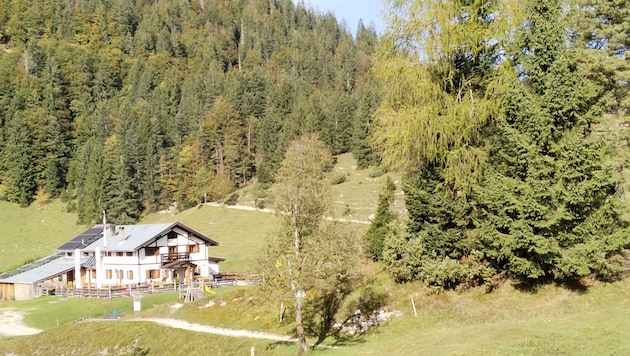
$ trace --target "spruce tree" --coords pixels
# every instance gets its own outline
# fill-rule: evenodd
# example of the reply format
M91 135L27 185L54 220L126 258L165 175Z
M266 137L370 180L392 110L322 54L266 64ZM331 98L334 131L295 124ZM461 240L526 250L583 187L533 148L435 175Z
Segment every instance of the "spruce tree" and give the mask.
M391 205L393 204L395 197L395 191L396 187L392 179L388 176L384 186L381 190L375 216L366 234L367 245L367 249L369 253L374 260L382 260L382 253L385 239L390 232L390 225L394 220L396 216L391 210Z
M567 47L567 37L563 15L563 1L531 0L526 3L528 18L518 35L516 50L513 55L514 74L504 95L505 116L497 119L489 134L491 145L490 164L480 188L474 192L478 202L475 218L480 246L486 257L497 270L505 269L517 277L530 280L575 279L594 273L607 277L618 271L620 264L612 262L630 242L625 226L619 219L615 186L608 165L612 147L598 139L590 138L591 126L602 113L598 104L605 91L587 79L588 75L577 65L576 50Z
M7 140L5 150L5 163L6 171L3 181L7 188L5 194L6 199L11 202L15 202L24 207L30 205L37 190L36 173L32 144L32 138L26 120L22 117L22 113L14 116L9 125L7 132Z

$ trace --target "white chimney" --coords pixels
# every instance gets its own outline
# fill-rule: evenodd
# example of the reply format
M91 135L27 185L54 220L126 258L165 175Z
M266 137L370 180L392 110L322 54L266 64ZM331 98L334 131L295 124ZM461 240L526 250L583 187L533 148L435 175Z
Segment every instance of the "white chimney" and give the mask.
M125 239L125 231L124 226L120 226L118 232L119 241L124 241Z

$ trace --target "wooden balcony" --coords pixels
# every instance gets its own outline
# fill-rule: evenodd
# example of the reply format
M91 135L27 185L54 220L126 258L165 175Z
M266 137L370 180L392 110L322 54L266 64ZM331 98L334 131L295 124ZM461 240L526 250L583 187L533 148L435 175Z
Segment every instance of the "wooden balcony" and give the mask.
M161 254L161 264L165 264L173 262L181 262L190 261L190 254L188 253L170 253L168 254Z

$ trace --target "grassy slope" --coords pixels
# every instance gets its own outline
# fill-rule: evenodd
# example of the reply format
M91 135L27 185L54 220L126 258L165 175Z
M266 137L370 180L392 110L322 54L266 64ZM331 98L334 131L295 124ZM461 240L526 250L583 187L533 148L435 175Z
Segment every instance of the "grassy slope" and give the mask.
M58 201L54 201L49 204L34 203L29 208L21 208L17 205L4 202L0 202L0 224L2 231L0 238L0 271L8 270L18 266L31 259L36 259L48 256L64 243L85 229L85 226L76 226L76 215L64 211L64 204Z
M570 354L593 355L630 353L630 340L625 335L630 326L628 309L630 302L630 282L618 282L610 284L596 284L587 291L573 291L553 286L545 286L534 292L522 292L507 284L493 293L477 290L460 293L450 292L438 295L426 295L419 284L409 284L393 289L390 304L403 314L367 336L344 341L333 348L318 349L315 353L329 355L402 354L415 355L426 354L455 355ZM295 353L295 346L263 340L229 338L166 328L152 324L127 321L80 324L69 323L60 327L52 325L63 309L75 319L88 309L96 316L113 309L130 311L131 299L121 299L110 301L90 299L73 299L47 304L55 299L40 298L40 300L9 305L15 308L32 309L26 321L31 325L51 328L36 336L0 339L0 353L14 352L19 355L31 355L39 351L52 352L50 345L55 345L54 352L58 354L93 354L108 347L110 353L115 350L150 349L152 354L181 354L180 350L205 354L244 355L254 346L258 355L290 355ZM198 323L268 331L285 334L291 329L287 323L278 328L272 308L275 303L265 303L264 297L249 289L219 290L219 294L174 310L162 303L173 302L174 294L144 297L142 317L158 317L179 318ZM414 318L410 300L412 294L419 314ZM0 303L0 308L6 307L8 303ZM212 299L215 305L207 304Z

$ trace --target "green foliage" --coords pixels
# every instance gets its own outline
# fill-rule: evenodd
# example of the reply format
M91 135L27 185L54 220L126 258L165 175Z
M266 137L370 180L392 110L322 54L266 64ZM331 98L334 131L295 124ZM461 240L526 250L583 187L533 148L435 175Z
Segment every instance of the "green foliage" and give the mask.
M348 175L344 173L337 173L332 177L331 182L331 184L336 185L344 183L348 180Z
M4 183L6 187L4 194L7 201L18 203L22 207L28 206L32 202L37 189L36 174L32 144L33 142L25 119L20 116L16 116L11 122L7 134L8 136L4 159L6 168Z
M324 144L316 135L312 134L298 139L291 143L279 169L275 185L271 188L275 209L281 220L281 224L275 237L269 243L261 261L261 273L266 276L270 288L274 289L280 300L292 300L296 330L299 342L298 354L307 349L306 336L312 334L318 337L318 343L324 340L330 333L334 318L344 298L352 290L352 282L357 273L351 266L360 255L359 235L347 226L336 223L322 225L322 219L331 206L330 195L330 186L325 179L332 166L332 156ZM275 261L273 267L270 261Z
M486 4L495 6L496 15L475 17L466 14L484 12L483 1L471 1L464 8L452 7L445 3L433 4L414 2L391 4L395 8L423 9L421 19L415 22L397 12L393 17L394 28L389 34L391 42L382 47L383 65L377 68L386 88L398 85L385 99L380 109L386 120L375 137L382 147L386 161L402 162L407 171L405 190L409 220L403 230L394 230L385 241L383 260L399 282L419 279L430 285L446 288L474 285L488 280L489 275L507 272L517 278L534 282L575 280L592 275L607 279L615 277L619 270L621 254L630 244L625 223L620 221L614 180L608 163L613 152L610 144L590 135L593 125L602 114L610 88L589 76L588 68L579 61L581 50L574 47L566 30L573 25L562 1L532 1L514 6L512 2ZM419 62L408 55L407 47L397 43L414 43L428 52ZM442 24L428 27L427 32L437 31L433 36L405 37L425 22ZM498 67L488 65L502 48L508 54ZM408 74L399 83L392 82L396 67ZM447 21L463 14L463 21ZM412 78L424 78L420 85ZM459 97L465 91L468 97Z
M67 189L76 200L81 222L93 221L106 208L118 219L135 222L142 214L162 209L176 202L182 209L209 200L221 200L236 188L247 186L254 176L262 183L272 183L289 143L302 134L316 132L334 153L345 153L361 142L364 157L370 156L370 148L365 146L366 127L353 131L357 120L364 121L374 110L374 82L365 81L378 35L373 29L362 27L356 42L331 14L322 14L301 3L251 0L201 3L178 0L161 3L105 4L83 1L54 4L29 4L19 1L1 5L0 22L0 132L1 180L7 184L7 199L28 205L39 188L55 197ZM19 143L10 124L15 120L23 120L19 126L28 127L30 139ZM25 166L6 158L18 152L32 162ZM111 150L99 152L97 146L105 146L114 136L119 141ZM361 118L354 113L361 100ZM98 168L105 180L94 174ZM359 98L354 92L367 92Z
M388 176L383 187L382 187L375 216L366 234L366 240L367 250L374 260L382 260L382 256L385 239L390 232L390 226L394 221L396 217L394 213L391 210L391 206L395 198L395 185L393 180Z
M594 83L587 80L582 68L576 65L576 52L566 48L562 29L561 2L547 3L544 7L534 1L528 4L528 12L533 21L522 29L518 42L526 54L515 58L522 80L513 79L505 96L506 118L496 122L497 133L491 141L494 145L493 168L486 173L484 188L479 189L480 214L485 218L479 225L482 248L497 270L503 266L520 278L533 280L556 279L576 279L596 273L598 266L607 265L604 261L622 252L629 244L624 223L620 222L611 169L607 164L612 151L609 145L601 141L590 142L586 140L592 124L601 113L598 99L606 93Z
M588 69L591 78L601 85L606 88L607 94L603 101L606 105L606 110L622 117L627 117L630 112L629 82L630 74L629 60L627 54L630 47L630 41L627 30L630 26L630 10L627 3L614 0L597 1L589 0L579 0L577 9L574 39L578 46L584 47L578 60L580 64Z

